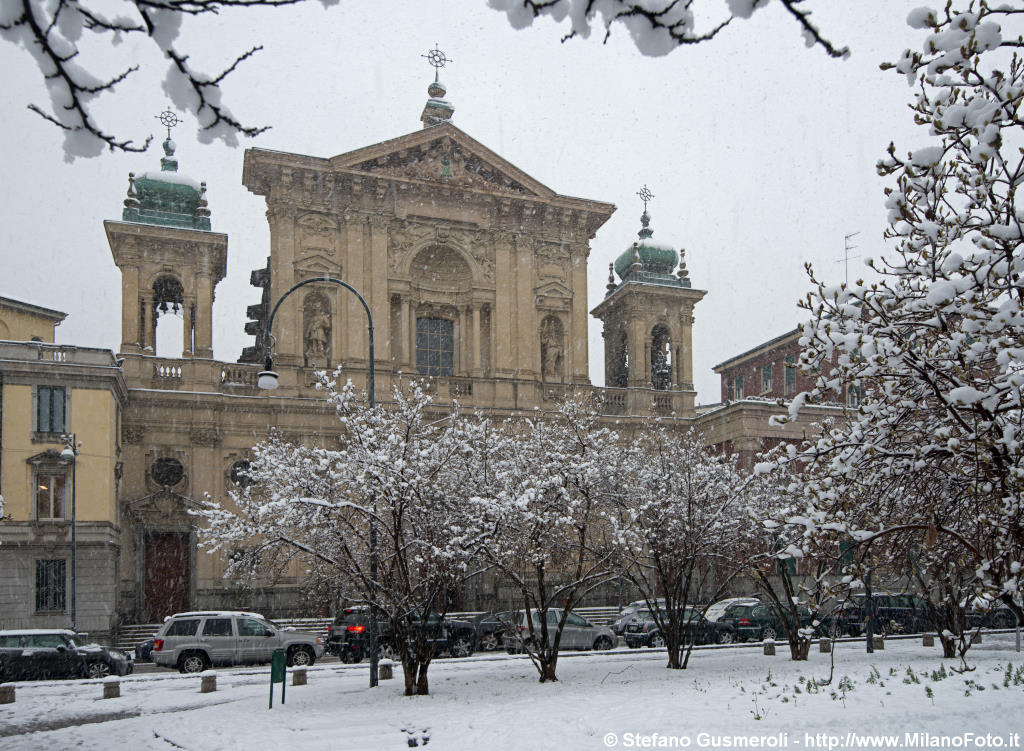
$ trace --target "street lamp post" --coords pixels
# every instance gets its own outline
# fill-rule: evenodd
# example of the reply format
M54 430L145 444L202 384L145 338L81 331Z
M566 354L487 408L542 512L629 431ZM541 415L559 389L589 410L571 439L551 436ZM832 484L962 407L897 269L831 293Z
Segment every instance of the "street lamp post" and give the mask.
M304 279L285 291L275 304L268 318L264 333L265 369L258 374L257 387L267 390L277 389L279 382L278 374L274 371L271 347L274 339L271 333L273 321L278 310L285 299L296 290L306 285L321 282L333 283L350 291L358 298L367 316L369 352L368 383L368 400L371 411L375 406L375 380L374 327L370 308L358 290L342 280L326 275ZM370 687L378 686L378 626L375 608L371 603L369 628L370 652ZM371 584L375 588L378 571L376 555L377 541L376 522L371 520L370 535L370 570Z
M71 493L71 570L70 574L71 630L76 631L77 627L76 591L77 529L76 490L77 458L79 446L75 433L62 435L65 445L60 455L62 459L71 463L72 470Z

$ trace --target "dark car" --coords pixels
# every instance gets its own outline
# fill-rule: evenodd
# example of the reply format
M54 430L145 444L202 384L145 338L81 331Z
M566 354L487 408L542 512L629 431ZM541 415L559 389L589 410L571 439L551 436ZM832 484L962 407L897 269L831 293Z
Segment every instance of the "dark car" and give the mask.
M718 622L732 627L736 640L743 642L781 639L786 637L786 631L783 620L770 604L761 603L754 605L741 605L730 607ZM815 616L806 606L797 605L798 628L809 628L816 620ZM815 630L820 632L823 628L820 624Z
M0 681L66 678L101 678L111 674L122 675L130 674L134 667L133 660L129 655L94 644L82 644L83 639L72 631L60 629L34 629L30 630L0 630Z
M1013 628L1017 623L1017 615L1003 603L999 601L988 603L984 601L976 601L966 611L967 628L974 629L979 627L996 629Z
M350 608L342 611L328 628L327 649L338 656L342 662L356 663L370 655L370 614L367 608ZM428 617L435 627L431 629L436 654L447 653L454 657L471 656L476 640L475 626L470 622L444 618L432 613ZM385 619L377 618L378 657L397 660L399 654L389 622Z
M503 611L496 613L483 613L473 617L470 621L474 626L475 632L475 639L477 648L483 651L494 651L502 645L504 636L510 632L519 619L519 611Z
M734 642L734 629L730 624L710 621L703 617L694 608L686 608L684 618L684 637L687 644L692 638L695 644L728 644ZM666 642L650 610L640 610L632 622L627 625L623 635L626 644L631 648L638 648L642 646L655 648L664 647Z
M874 619L874 633L882 634L919 633L933 628L933 621L926 601L919 596L907 593L893 594L881 593L872 596ZM836 628L838 633L856 637L866 631L867 613L865 606L866 595L857 594L852 596L844 606L836 612Z
M152 652L154 644L154 638L150 638L138 644L134 649L136 662L147 662L152 660Z

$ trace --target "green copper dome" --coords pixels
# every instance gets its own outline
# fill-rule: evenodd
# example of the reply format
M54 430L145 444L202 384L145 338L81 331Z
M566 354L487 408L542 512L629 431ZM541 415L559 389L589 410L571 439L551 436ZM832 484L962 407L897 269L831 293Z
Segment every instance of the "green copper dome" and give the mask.
M671 246L651 241L653 232L650 228L650 216L645 210L641 218L642 228L638 233L640 240L622 253L614 262L614 269L622 281L634 281L675 286L689 286L689 279L684 276L673 275L681 256Z
M133 173L129 174L129 188L122 215L123 221L207 231L211 230L210 213L205 195L207 186L177 172L178 164L174 154L176 144L169 138L162 143L165 155L161 160L161 171L144 173L138 176Z

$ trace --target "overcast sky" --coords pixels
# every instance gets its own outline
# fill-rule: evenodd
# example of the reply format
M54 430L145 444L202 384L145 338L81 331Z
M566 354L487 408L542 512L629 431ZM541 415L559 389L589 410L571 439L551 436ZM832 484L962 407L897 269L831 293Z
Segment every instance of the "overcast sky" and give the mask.
M840 62L804 45L796 25L776 4L725 30L717 40L651 59L638 53L622 27L604 45L598 37L559 43L566 29L544 19L519 32L482 0L428 1L343 0L340 5L223 12L219 18L187 20L180 45L202 69L216 71L253 43L266 48L227 80L225 99L246 123L273 125L272 131L234 147L199 144L190 119L175 131L181 172L207 182L213 229L229 235L228 276L216 289L214 344L216 358L233 362L252 340L243 333L246 306L259 300L259 290L248 286L250 269L261 267L270 250L264 203L241 187L242 149L251 145L327 158L416 130L433 70L421 56L437 43L453 61L442 73L456 125L558 193L614 203L619 209L591 243L589 308L603 299L609 263L636 239L642 205L636 193L645 183L655 195L650 207L655 240L685 248L693 286L709 292L696 309L694 368L700 403L719 401L719 383L712 366L797 325L796 301L810 289L802 265L809 260L824 278L842 281L844 235L856 232L850 276L863 275L863 257L883 252L884 184L873 167L892 139L904 151L927 140L906 107L911 92L904 78L877 68L923 38L905 25L906 13L921 0L816 1L815 19L832 41L852 47L852 58ZM39 72L25 51L0 41L3 76L0 157L4 166L0 295L64 311L69 317L57 330L57 342L118 349L120 341L120 278L106 242L101 221L120 218L128 172L158 169L162 131L154 117L169 103L160 86L167 67L142 40L98 49L105 71L136 62L144 66L98 109L120 136L156 136L149 153L64 161L59 131L25 108L30 101L46 102ZM591 319L591 379L603 382L601 326Z

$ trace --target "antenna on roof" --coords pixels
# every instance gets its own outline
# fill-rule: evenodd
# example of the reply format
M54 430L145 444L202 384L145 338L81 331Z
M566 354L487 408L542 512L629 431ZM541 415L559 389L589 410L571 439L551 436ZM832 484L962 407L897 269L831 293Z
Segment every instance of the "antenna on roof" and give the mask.
M851 256L849 254L851 250L857 249L858 246L852 245L850 243L850 239L860 234L860 231L844 235L844 257L835 263L845 263L845 282L848 287L849 283L849 260L860 257L859 255Z

